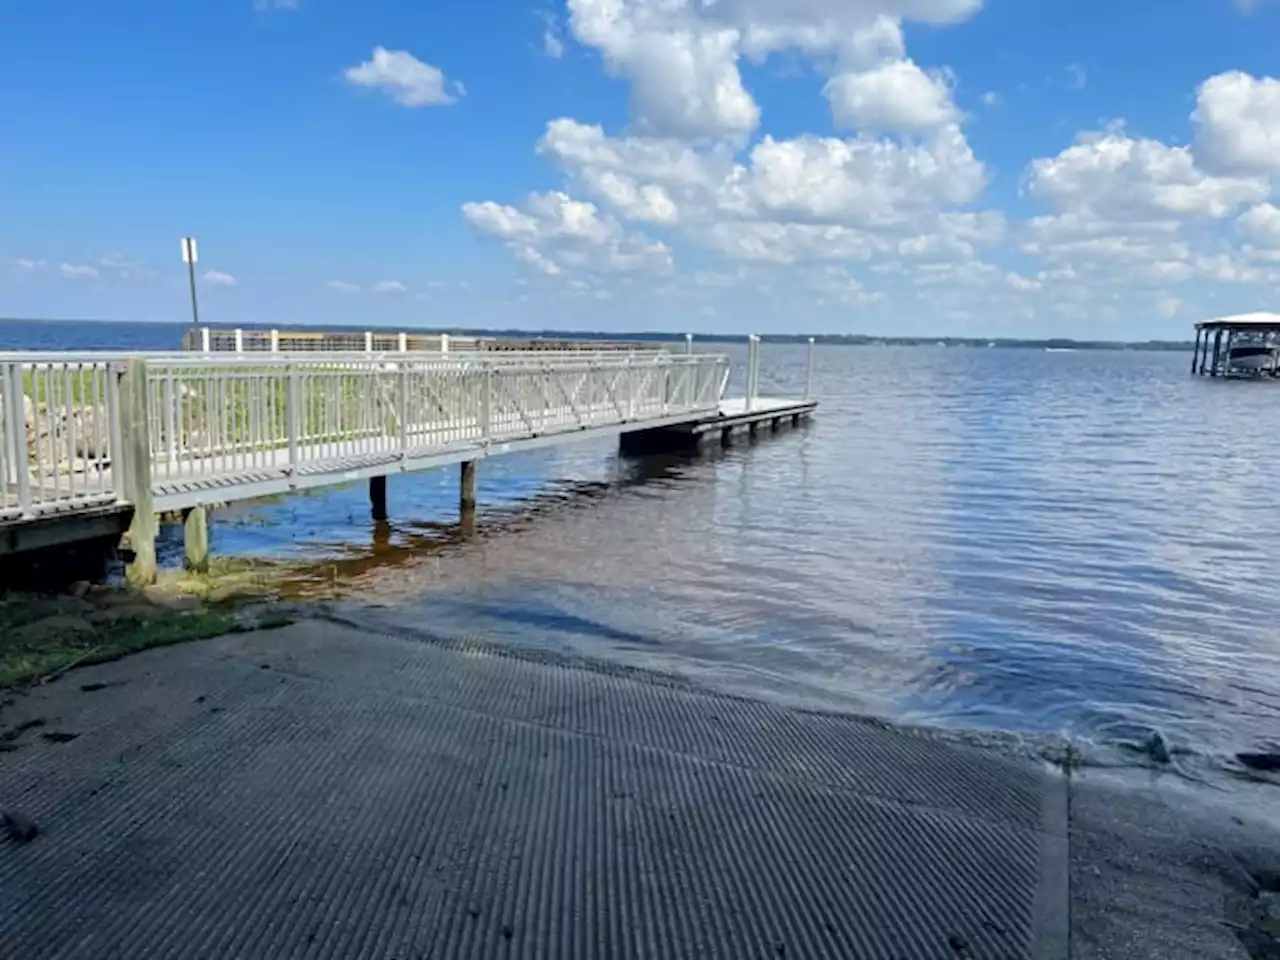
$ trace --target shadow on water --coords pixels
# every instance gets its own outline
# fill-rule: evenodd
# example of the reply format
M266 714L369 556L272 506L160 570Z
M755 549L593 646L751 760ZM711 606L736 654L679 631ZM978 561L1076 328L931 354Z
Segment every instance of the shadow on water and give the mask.
M533 495L478 511L455 522L416 520L370 522L367 545L346 540L317 545L324 559L292 564L284 583L287 593L301 597L348 595L379 573L444 557L468 546L488 543L528 530L549 517L590 507L602 500L638 486L657 483L678 483L687 480L690 466L726 455L718 448L709 448L705 454L690 452L618 458L613 476L606 480L552 480ZM635 643L649 642L634 632L614 630L570 614L492 608L477 611L518 623L549 627L549 617L559 618L559 626L581 633L594 632L603 637Z

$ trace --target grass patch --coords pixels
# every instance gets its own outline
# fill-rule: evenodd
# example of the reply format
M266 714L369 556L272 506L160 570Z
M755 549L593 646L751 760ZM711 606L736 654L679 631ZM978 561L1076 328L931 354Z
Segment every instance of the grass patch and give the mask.
M243 629L231 615L215 611L198 611L193 613L150 619L124 620L99 627L94 635L54 638L31 644L11 642L0 643L0 689L23 685L56 675L70 668L108 662L145 650L237 632Z

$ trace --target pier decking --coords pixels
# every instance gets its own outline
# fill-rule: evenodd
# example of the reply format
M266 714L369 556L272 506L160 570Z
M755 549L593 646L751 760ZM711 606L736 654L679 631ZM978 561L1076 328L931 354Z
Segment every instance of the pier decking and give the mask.
M140 584L154 579L156 514L187 512L188 564L199 570L206 561L205 506L369 479L374 517L386 518L385 476L462 463L460 509L475 510L475 462L489 457L577 439L644 432L646 446L684 446L705 433L806 416L816 407L812 401L756 398L758 353L752 348L746 398L725 400L730 363L726 356L612 351L306 354L0 355L0 546L3 554L101 535L129 522L130 578Z

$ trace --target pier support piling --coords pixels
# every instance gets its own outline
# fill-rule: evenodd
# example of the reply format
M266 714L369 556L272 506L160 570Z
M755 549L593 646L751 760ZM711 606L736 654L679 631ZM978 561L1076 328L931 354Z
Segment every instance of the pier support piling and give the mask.
M384 522L388 519L387 496L386 488L387 482L386 475L370 477L369 490L372 518L376 522Z
M197 506L186 510L183 518L184 536L184 567L189 572L197 574L207 574L209 569L209 538L207 512L205 506Z
M476 460L461 461L460 468L460 513L465 517L469 514L474 515L476 509L477 485Z
M121 460L124 476L124 494L134 510L126 538L133 557L126 566L126 582L137 589L155 584L157 577L156 540L158 529L158 518L153 509L151 466L149 400L146 361L132 358L126 362L118 383L121 421L120 435L124 454Z

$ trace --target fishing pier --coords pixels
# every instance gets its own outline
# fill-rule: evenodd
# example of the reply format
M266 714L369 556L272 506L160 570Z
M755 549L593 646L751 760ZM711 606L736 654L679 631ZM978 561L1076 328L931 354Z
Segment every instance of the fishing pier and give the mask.
M579 345L579 349L506 350L482 349L410 350L402 335L395 351L223 351L135 354L0 353L0 555L124 534L129 583L146 586L157 578L155 543L161 514L183 516L186 566L199 572L208 566L207 510L209 506L367 480L373 519L387 519L386 476L459 464L459 506L464 522L475 516L477 463L489 457L580 439L618 436L625 454L694 447L708 436L727 443L735 430L797 424L817 407L807 395L786 399L759 396L759 339L749 339L745 396L726 398L731 363L727 355Z

